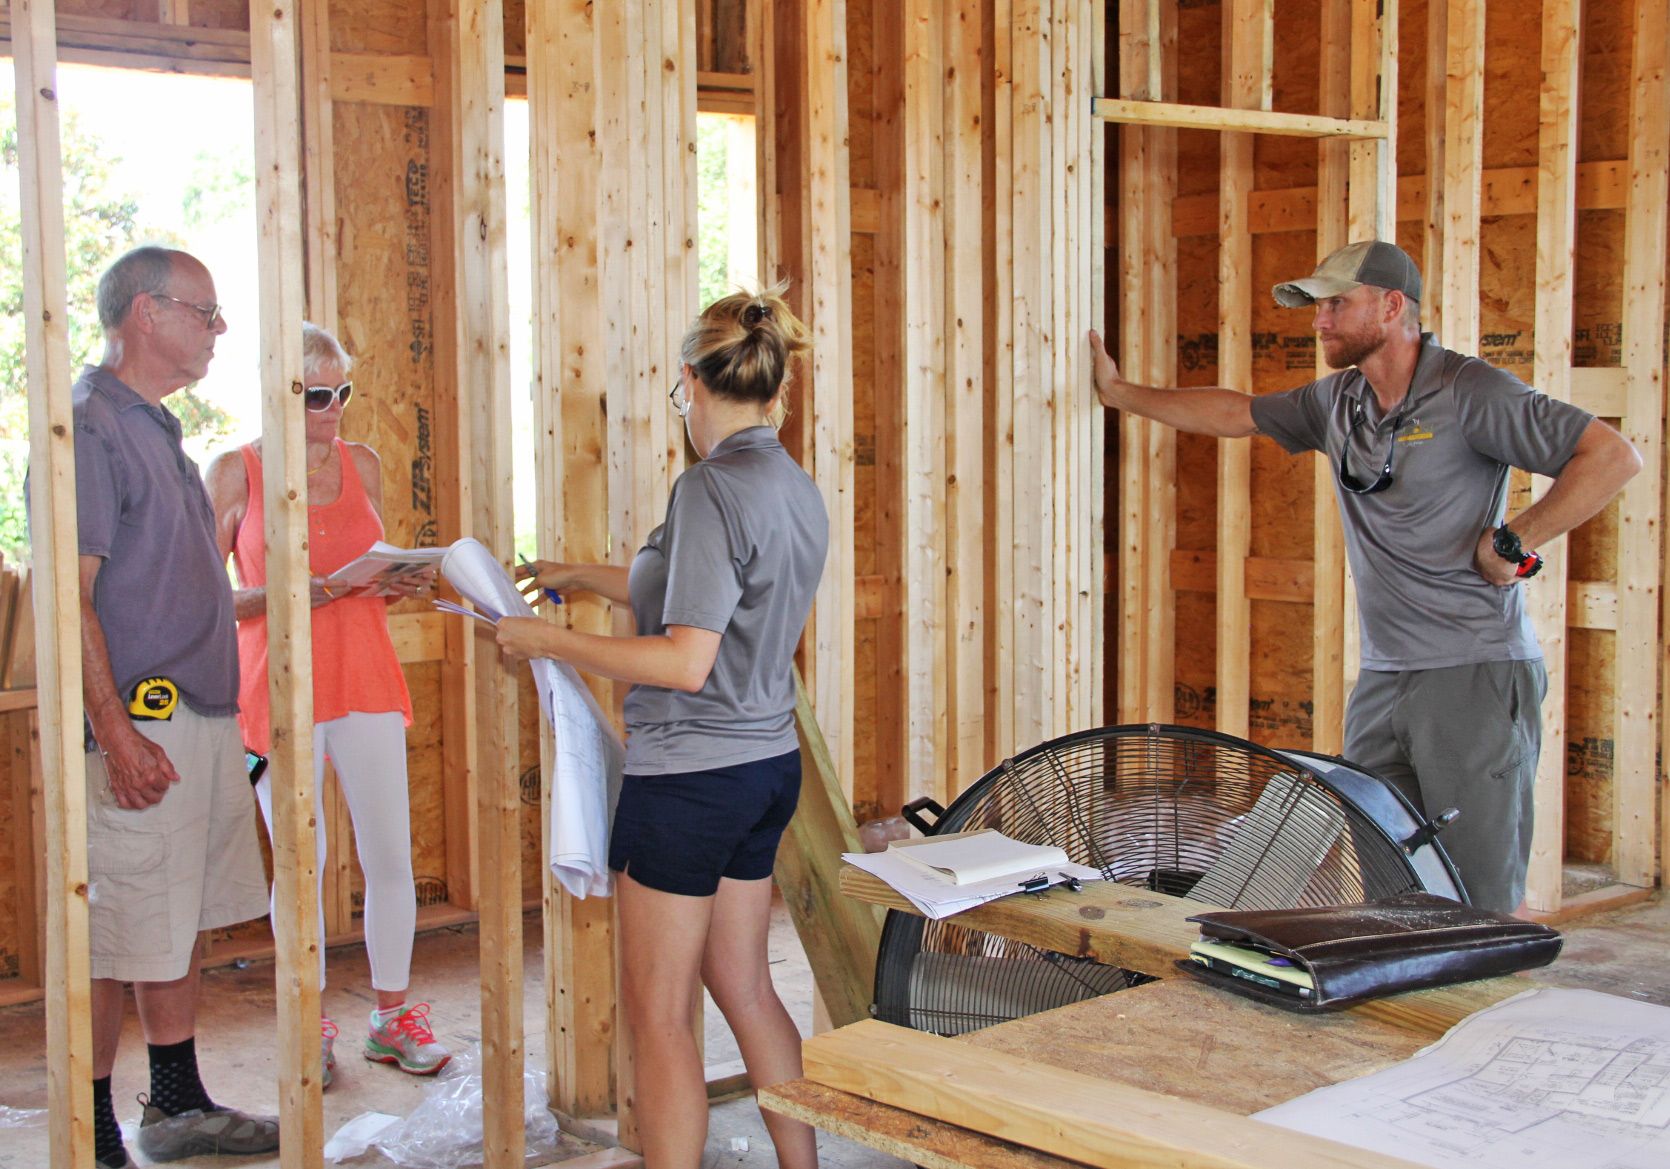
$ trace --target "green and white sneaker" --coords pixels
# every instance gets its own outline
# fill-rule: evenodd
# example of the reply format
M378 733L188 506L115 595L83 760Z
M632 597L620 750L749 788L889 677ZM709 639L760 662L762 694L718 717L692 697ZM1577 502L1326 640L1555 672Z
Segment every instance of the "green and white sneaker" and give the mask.
M428 1021L430 1003L421 1003L387 1016L381 1011L371 1012L369 1033L365 1043L364 1054L366 1059L375 1062L396 1064L403 1071L416 1075L434 1075L450 1060L450 1052L436 1040Z
M334 1055L334 1041L339 1033L337 1026L327 1018L321 1018L322 1071L321 1076L321 1090L327 1089L332 1085L336 1063Z

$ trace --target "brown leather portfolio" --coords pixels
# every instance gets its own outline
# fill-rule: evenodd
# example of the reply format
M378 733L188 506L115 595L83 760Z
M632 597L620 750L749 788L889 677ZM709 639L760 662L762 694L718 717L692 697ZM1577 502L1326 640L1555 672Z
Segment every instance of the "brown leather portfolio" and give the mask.
M1413 893L1362 904L1291 909L1208 912L1188 918L1201 926L1202 940L1243 947L1272 956L1277 965L1291 968L1302 977L1280 985L1219 962L1180 961L1178 965L1191 974L1229 990L1295 1011L1329 1010L1392 993L1487 978L1547 965L1559 954L1563 938L1555 930L1502 913L1480 910L1429 894Z

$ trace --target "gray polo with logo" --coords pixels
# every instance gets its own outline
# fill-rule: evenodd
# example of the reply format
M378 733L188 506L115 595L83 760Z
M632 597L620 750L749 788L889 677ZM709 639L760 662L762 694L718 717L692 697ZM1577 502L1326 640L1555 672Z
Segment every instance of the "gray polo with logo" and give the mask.
M1335 484L1359 605L1363 669L1388 671L1430 669L1481 662L1540 659L1541 655L1525 605L1525 588L1491 586L1472 565L1481 532L1504 520L1510 466L1555 477L1569 460L1593 415L1532 389L1510 373L1438 345L1431 334L1423 334L1416 370L1405 402L1384 416L1365 377L1354 367L1292 390L1255 398L1251 405L1255 425L1290 453L1321 450L1336 470ZM1391 449L1393 483L1384 491L1366 495L1347 492L1338 484L1339 457L1349 440L1348 470L1362 485L1375 482Z
M87 367L73 389L79 554L104 559L95 584L94 606L106 640L114 683L125 701L136 682L155 676L169 677L178 685L182 699L198 713L211 716L236 713L239 678L232 591L215 539L213 511L196 464L182 451L180 422L168 409L151 404L106 369Z
M646 685L633 686L624 703L628 734L625 770L628 774L659 775L721 767L774 757L796 749L792 661L824 564L828 539L827 515L815 484L782 447L773 428L759 425L728 436L675 482L664 523L652 531L630 567L629 593L639 635L659 635L675 624L721 632L717 659L703 688L694 694Z

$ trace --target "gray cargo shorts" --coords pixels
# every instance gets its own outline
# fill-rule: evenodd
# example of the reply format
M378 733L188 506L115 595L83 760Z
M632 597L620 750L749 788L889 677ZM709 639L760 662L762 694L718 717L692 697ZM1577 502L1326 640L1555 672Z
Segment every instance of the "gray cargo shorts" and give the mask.
M1391 780L1427 816L1455 807L1462 813L1438 838L1459 871L1467 893L1475 907L1512 912L1522 901L1532 839L1534 782L1541 745L1540 705L1547 688L1547 673L1541 660L1492 662L1403 672L1362 671L1349 701L1345 721L1344 757Z

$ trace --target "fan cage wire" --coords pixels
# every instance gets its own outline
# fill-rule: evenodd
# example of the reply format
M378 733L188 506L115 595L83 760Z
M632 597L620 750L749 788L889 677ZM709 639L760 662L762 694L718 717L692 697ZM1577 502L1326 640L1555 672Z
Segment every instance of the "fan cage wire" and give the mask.
M1230 908L1269 908L1346 903L1420 889L1414 871L1387 832L1324 786L1303 764L1242 741L1181 727L1103 728L1047 743L1001 764L956 800L934 827L934 835L990 827L1023 841L1058 845L1072 861L1099 869L1105 879ZM950 1036L1151 980L1144 974L1050 952L948 921L889 912L878 960L876 1015L888 1021Z

